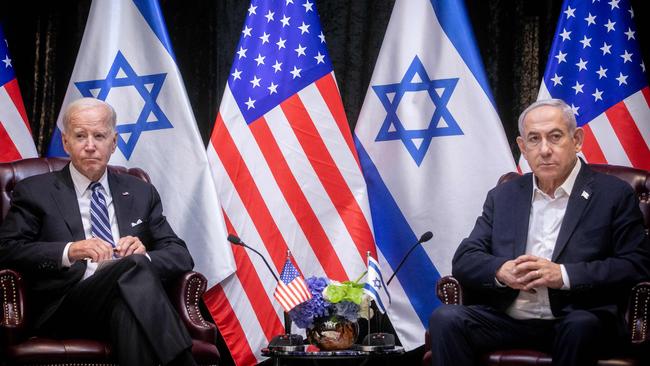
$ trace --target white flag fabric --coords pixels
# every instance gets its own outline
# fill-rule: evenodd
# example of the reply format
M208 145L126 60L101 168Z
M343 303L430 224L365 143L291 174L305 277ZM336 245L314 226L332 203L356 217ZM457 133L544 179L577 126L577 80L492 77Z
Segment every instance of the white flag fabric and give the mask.
M450 274L452 257L461 240L469 234L481 209L487 191L495 185L500 175L515 169L515 164L493 102L462 0L396 0L394 7L355 132L359 156L368 187L369 199L380 263L385 275L389 275L421 234L429 230L434 233L433 239L419 248L408 259L389 287L392 301L388 314L403 346L408 350L423 345L429 314L440 304L435 295L435 284L441 275Z
M650 170L650 90L634 22L634 13L628 0L619 0L607 2L595 2L587 0L565 0L560 15L553 44L549 55L545 72L537 99L560 98L572 107L578 124L585 131L585 139L582 148L582 157L589 163L621 165ZM519 163L522 171L529 172L530 168L522 155Z
M222 213L208 166L207 158L175 59L157 0L93 0L83 38L61 111L71 102L82 97L94 97L106 101L115 108L117 115L118 146L109 164L143 168L147 172L160 194L168 220L175 231L186 242L195 262L195 269L206 276L210 284L216 284L234 271L234 262L227 242ZM57 128L50 145L49 156L66 156L61 143L62 111L57 121Z
M372 257L368 256L368 263L366 283L364 285L364 292L366 293L374 300L379 311L383 314L390 305L391 299L382 275L379 263Z
M365 271L366 251L376 252L372 232L365 184L358 161L314 1L284 1L252 0L248 11L208 149L208 154L230 233L237 235L267 258L276 273L281 271L290 248L297 269L306 277L323 276L340 281L356 278ZM240 247L233 247L237 272L209 291L204 298L237 365L253 365L261 360L260 352L273 337L283 332L283 309L273 297L276 282L260 258Z
M0 140L0 162L7 162L27 158L36 157L37 153L17 81L7 41L4 34L2 23L0 23Z

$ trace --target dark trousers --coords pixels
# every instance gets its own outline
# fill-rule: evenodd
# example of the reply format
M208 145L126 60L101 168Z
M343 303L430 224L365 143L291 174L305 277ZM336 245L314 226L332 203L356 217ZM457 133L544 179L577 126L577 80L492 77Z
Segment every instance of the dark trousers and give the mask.
M76 337L109 340L114 347L120 365L125 366L169 364L180 365L195 365L191 355L191 338L172 306L158 276L154 272L149 259L142 255L131 255L103 268L90 277L78 283L70 290L57 310L43 325L44 330L54 336L67 338Z
M582 310L576 310L561 318L553 320L516 320L501 312L486 306L476 305L465 306L457 305L442 305L434 311L430 318L429 329L431 338L433 366L449 365L462 366L476 365L484 353L500 349L525 348L549 352L552 356L554 365L596 365L598 357L618 339L619 332L615 316L606 312L593 312Z

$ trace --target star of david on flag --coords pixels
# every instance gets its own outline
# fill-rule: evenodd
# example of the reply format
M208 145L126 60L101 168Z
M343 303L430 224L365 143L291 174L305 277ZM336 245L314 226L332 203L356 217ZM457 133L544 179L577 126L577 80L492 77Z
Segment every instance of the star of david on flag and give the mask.
M379 311L384 314L391 301L391 298L387 288L384 282L379 263L370 255L366 256L368 262L366 283L364 285L364 292L368 294L375 302Z
M430 79L423 64L416 54L400 83L381 85L373 85L372 87L386 110L387 115L375 141L382 141L401 140L417 165L421 164L427 152L431 142L432 138L440 136L463 135L462 131L453 117L447 106L459 78L440 79L434 80ZM423 128L407 129L399 116L398 109L406 93L416 93L423 92L428 94L434 109L430 120L425 120ZM407 119L413 115L405 115Z
M63 113L69 103L82 97L92 97L103 100L114 107L117 117L116 131L118 140L118 147L111 157L109 164L141 168L147 172L160 195L166 217L177 235L185 241L195 263L195 269L206 276L209 286L213 286L235 271L234 260L225 240L226 232L215 187L210 173L207 157L174 55L158 0L93 0L74 68L57 122L57 127L51 141L48 156L66 156L61 139Z
M388 314L400 342L407 351L422 345L430 314L440 303L431 287L443 275L450 274L453 254L464 236L470 232L476 216L480 214L482 200L501 174L515 169L514 161L495 107L462 0L396 0L382 46L355 130L356 145L367 186L377 250L377 262L384 271L394 271L417 238L416 234L432 230L438 240L436 245L420 245L390 283L390 310ZM377 282L373 279L365 288L371 290Z
M134 88L142 99L144 104L134 124L121 118L116 128L118 135L118 146L128 161L131 156L140 136L143 131L151 131L169 128L174 128L156 100L161 90L167 73L144 75L138 75L120 51L118 51L105 79L79 81L74 83L83 97L93 97L105 101L112 90L117 88ZM119 93L119 89L116 89L113 93Z

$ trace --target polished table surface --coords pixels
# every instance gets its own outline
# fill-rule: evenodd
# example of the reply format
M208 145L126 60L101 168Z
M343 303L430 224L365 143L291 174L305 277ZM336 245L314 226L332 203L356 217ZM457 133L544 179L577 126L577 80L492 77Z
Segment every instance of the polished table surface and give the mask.
M401 355L405 352L403 347L397 346L395 348L371 351L356 350L354 349L335 351L306 350L302 351L290 351L270 350L267 348L262 349L262 355L270 358L274 360L274 365L285 365L281 361L286 361L297 360L289 363L294 365L299 360L312 360L314 364L318 365L320 361L328 362L329 361L336 362L337 365L346 360L351 360L349 364L363 365L367 365L370 360L374 360L372 364L375 365L377 361L386 361L392 357Z

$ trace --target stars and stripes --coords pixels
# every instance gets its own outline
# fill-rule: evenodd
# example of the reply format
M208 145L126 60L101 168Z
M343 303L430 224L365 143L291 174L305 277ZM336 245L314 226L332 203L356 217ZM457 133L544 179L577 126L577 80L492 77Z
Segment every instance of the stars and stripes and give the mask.
M14 64L8 49L8 43L3 30L2 23L0 23L0 62L0 96L0 162L7 162L32 157L36 157L37 153L18 84L14 70Z
M584 157L589 163L605 163L650 169L650 95L644 61L642 60L634 22L634 13L628 0L595 1L577 0L566 0L563 6L538 99L557 98L565 100L572 108L578 123L585 130ZM523 158L520 162L522 170L530 170Z
M280 278L273 296L281 305L285 312L288 312L296 306L312 298L312 295L302 277L289 258L287 258L280 276Z
M307 276L321 276L341 281L356 277L365 270L365 252L375 250L365 185L338 89L315 5L313 0L262 1L253 0L249 7L208 149L208 155L229 232L239 236L269 259L278 271L284 267L287 249L291 250L295 266ZM276 283L269 277L262 261L249 255L238 247L232 247L237 272L207 292L204 298L238 365L252 365L262 360L260 353L272 337L283 332L283 309L274 298Z

